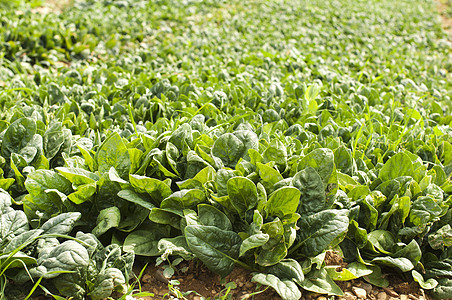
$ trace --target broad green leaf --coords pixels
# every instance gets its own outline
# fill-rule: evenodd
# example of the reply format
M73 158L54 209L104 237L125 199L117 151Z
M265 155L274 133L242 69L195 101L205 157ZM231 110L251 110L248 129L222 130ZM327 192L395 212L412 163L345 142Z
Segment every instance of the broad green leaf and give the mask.
M259 171L259 175L261 179L265 182L267 182L272 186L283 179L282 175L275 169L267 165L257 162L256 165Z
M422 255L422 252L420 247L418 243L414 240L413 239L410 243L401 249L395 252L393 256L396 257L403 257L409 259L413 264L415 266L418 264L421 259Z
M319 269L314 269L306 275L304 281L301 283L301 287L306 290L317 293L324 294L342 296L344 294L340 288L334 283L333 279L329 276L327 271L323 268Z
M327 186L330 181L330 178L335 170L334 161L334 156L333 152L329 149L323 148L318 148L309 153L304 157L301 160L298 164L297 170L302 170L307 167L311 167L315 169L318 174L322 179L324 186L324 190L327 189Z
M452 246L452 230L451 225L447 224L428 236L428 242L431 247L436 250L442 250L445 248L443 247L448 247Z
M70 212L68 213L63 213L50 219L43 224L40 228L43 234L59 234L64 235L70 233L74 227L76 223L81 217L81 212Z
M32 141L36 132L37 128L36 121L30 118L20 118L12 123L7 129L4 134L2 141L1 152L3 157L9 159L12 153L18 153Z
M95 182L99 180L99 177L95 174L84 169L78 168L73 168L59 167L54 169L67 179L73 184L78 186Z
M69 240L55 247L50 251L43 252L43 255L39 255L38 260L38 268L43 268L46 270L44 274L44 278L53 278L59 275L56 273L50 273L57 271L72 271L78 268L87 267L89 263L89 255L85 247L75 241Z
M202 225L211 226L215 226L223 230L230 231L234 230L232 224L228 217L222 212L216 208L211 205L205 204L199 204L198 207L198 217L199 221Z
M301 298L301 293L296 284L291 280L283 280L272 274L268 274L258 273L253 275L252 281L263 285L272 287L281 297L282 299L287 300L297 300Z
M284 171L287 163L287 150L285 146L282 142L277 139L273 139L270 143L267 148L262 155L263 157L263 162L266 163L273 161L275 162L279 170Z
M115 168L121 178L127 178L130 170L131 163L129 154L127 148L122 139L117 133L113 133L104 141L95 155L95 159L98 165L98 169L101 174L109 171L111 167Z
M193 225L185 226L185 236L189 247L196 256L199 259L212 271L223 277L227 276L233 269L237 258L238 260L241 241L240 237L235 232L223 230L213 226Z
M137 255L146 256L157 256L161 254L158 248L158 243L160 239L164 238L169 236L169 230L168 226L164 226L159 224L151 224L149 225L141 226L136 230L127 235L126 239L125 237L123 248L124 252L133 252Z
M215 141L211 152L213 156L220 158L225 166L229 167L234 168L238 161L243 156L246 151L246 148L243 142L232 133L226 133L221 136Z
M175 192L164 199L161 203L160 208L167 208L178 209L183 210L189 208L194 208L199 204L205 201L206 199L204 192L200 190L196 189L192 189L188 190L183 190Z
M383 166L379 172L379 177L384 181L392 180L401 176L413 176L413 165L411 159L407 154L403 152L399 152L390 158Z
M45 192L48 190L56 190L64 194L69 194L72 190L71 183L61 175L53 171L41 169L29 174L25 182L25 186L29 194L30 198L24 198L24 211L31 220L37 218L36 214L36 210L38 210L42 213L44 213L43 217L46 219L50 218L52 214L60 212L58 206L53 201L52 197Z
M245 255L246 252L252 249L262 246L267 243L269 239L269 235L267 234L261 233L257 233L250 236L244 240L243 241L240 247L240 252L239 256L241 257Z
M95 182L91 182L93 183L90 183L78 186L76 191L68 195L67 198L76 204L81 204L91 199L91 198L97 191L97 183Z
M267 271L272 274L283 280L285 279L293 281L300 285L304 280L304 276L303 271L299 263L293 259L289 258L287 259L282 259L279 263L268 268Z
M127 190L121 190L118 194L119 197L142 207L146 209L151 210L156 207L156 206L149 201L144 198L137 193L135 191L126 189Z
M28 231L29 227L27 217L23 211L10 209L6 212L2 213L0 217L0 242L4 242L13 237L21 234Z
M229 179L227 183L227 191L232 205L236 210L239 214L239 215L243 217L246 211L250 210L256 207L258 201L258 197L256 185L252 181L247 178L243 177L234 177Z
M24 268L24 264L26 266L31 266L36 264L37 262L36 258L33 257L19 251L14 254L15 255L7 254L0 255L0 264L2 265L2 269L4 270L16 268Z
M435 299L445 299L450 298L450 295L452 295L452 279L448 278L438 278L437 280L438 284L437 285L433 290L429 291L429 295L433 297Z
M129 177L130 184L133 186L138 193L146 193L150 195L152 199L158 203L172 194L171 188L163 181L153 178L149 178L149 177L131 174Z
M347 210L325 210L306 217L302 217L298 222L298 227L301 229L297 231L297 241L293 247L299 247L301 252L302 253L307 256L314 256L322 252L329 247L336 245L344 238L347 231L349 222Z
M96 300L104 299L110 296L113 291L116 290L120 292L124 292L126 288L126 281L122 272L115 268L107 268L101 272L97 275L95 280L93 283L94 288L88 295L91 299Z
M285 242L284 233L284 226L280 219L276 218L271 222L266 223L262 225L262 232L269 236L269 240L262 246L259 254L256 259L257 263L262 266L271 266L279 262L287 256L287 247Z
M428 196L423 196L415 200L412 204L410 213L409 218L410 222L419 227L424 227L436 217L440 215L442 211L441 207L438 205L434 199Z
M282 187L271 194L267 202L264 207L265 210L268 216L276 216L282 219L286 215L296 212L300 201L300 197L301 193L297 188L291 187Z
M295 174L292 180L293 186L300 190L301 194L300 203L298 207L297 211L300 215L304 216L312 214L329 208L330 204L326 200L326 196L323 184L322 178L318 174L315 169L311 167L307 167Z
M392 233L388 231L382 230L377 230L370 232L368 235L368 241L377 249L381 252L385 254L392 254L392 247L393 247L395 243L395 239Z
M183 215L182 211L178 209L174 209L166 208L165 209L159 208L153 208L150 213L149 215L149 219L153 222L160 224L170 225L178 229L180 229L180 221L183 216Z
M189 260L195 257L194 256L193 252L192 254L189 248L185 237L183 236L177 236L179 237L169 238L163 238L159 240L158 244L158 248L162 256L176 255L180 256L185 259Z
M96 222L96 227L92 230L92 234L93 234L98 237L106 232L110 229L113 228L118 227L121 220L121 216L120 211L117 207L113 206L112 207L106 208L100 211Z
M403 257L396 258L388 257L377 257L372 260L372 263L376 263L391 267L397 268L401 270L403 272L407 272L413 269L414 267L413 263L408 259Z
M427 279L429 280L424 280L423 276L418 272L416 270L412 270L411 274L412 274L414 281L418 282L421 288L428 290L433 289L438 285L438 282L433 278Z

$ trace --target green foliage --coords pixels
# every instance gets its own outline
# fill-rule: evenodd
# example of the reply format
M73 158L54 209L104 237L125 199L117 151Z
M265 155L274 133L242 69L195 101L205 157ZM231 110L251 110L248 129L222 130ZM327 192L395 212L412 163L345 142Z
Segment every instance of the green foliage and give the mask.
M343 295L335 281L363 278L379 287L389 285L381 275L382 269L402 273L438 298L450 296L452 269L452 139L450 46L436 18L435 6L427 1L330 1L160 1L75 1L69 9L38 14L35 1L8 1L8 9L0 9L0 154L0 289L6 298L43 292L67 297L100 299L109 297L113 291L134 291L127 287L135 254L179 263L183 259L197 259L224 278L238 265L253 271L253 281L274 288L283 299L300 299L302 290L331 295ZM324 263L325 252L338 249L349 266L339 272ZM225 299L233 287L226 288Z

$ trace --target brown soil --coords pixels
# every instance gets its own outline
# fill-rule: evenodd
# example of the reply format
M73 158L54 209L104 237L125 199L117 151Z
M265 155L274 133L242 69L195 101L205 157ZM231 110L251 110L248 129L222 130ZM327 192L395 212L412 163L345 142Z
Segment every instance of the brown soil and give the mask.
M254 283L251 282L252 275L249 271L236 267L231 274L222 281L219 275L213 273L203 266L193 261L181 263L177 268L178 272L171 277L171 280L176 280L181 283L176 288L183 294L185 298L178 298L181 299L198 300L202 297L209 299L226 295L230 295L230 299L245 299L266 300L275 300L280 298L274 290L266 287L259 287ZM148 291L153 293L155 297L139 297L143 300L154 299L163 299L165 295L177 296L169 291L169 279L165 278L162 267L157 267L150 263L146 268L141 279L142 291ZM225 285L233 281L235 287L228 292ZM141 270L138 264L135 271L137 274Z
M182 299L179 294L179 299L197 300L206 299L218 299L226 294L230 297L224 299L239 299L274 300L281 299L273 289L259 286L251 282L252 274L248 271L237 267L225 280L221 281L219 276L211 272L201 264L192 261L182 263L176 268L180 270L169 279L181 282L176 288L184 295ZM343 297L328 297L314 293L303 291L303 295L301 299L312 300L316 299L321 300L331 299L346 300L355 300L359 299L356 295L356 288L367 290L367 295L365 299L370 299L374 300L379 299L392 300L399 299L426 300L430 299L419 286L416 282L406 283L397 275L386 274L385 276L389 281L391 285L387 288L379 288L368 283L362 278L345 282L336 282L345 294ZM141 290L153 293L155 297L143 297L137 298L142 300L161 299L169 299L171 295L175 297L178 296L169 290L169 281L163 274L163 266L155 266L151 261L145 269L141 281ZM342 268L348 266L336 252L328 251L325 258L326 265L333 265ZM236 287L232 289L227 293L225 284L229 282L234 282ZM138 274L144 267L143 263L138 263L135 268L135 273Z
M43 5L40 6L33 9L32 8L32 12L40 14L45 14L54 13L58 14L62 12L66 7L72 6L75 0L45 0L43 4Z
M444 31L448 33L450 37L451 39L452 37L452 18L448 17L446 13L450 7L450 2L443 0L439 0L437 1L436 2L439 13L442 23Z

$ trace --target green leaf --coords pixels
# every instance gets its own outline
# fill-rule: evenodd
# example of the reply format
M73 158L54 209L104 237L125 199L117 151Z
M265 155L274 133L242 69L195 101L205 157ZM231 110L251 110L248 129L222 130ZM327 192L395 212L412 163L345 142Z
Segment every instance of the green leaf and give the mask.
M382 167L379 172L379 177L382 181L386 181L397 178L403 176L413 176L413 166L411 158L407 154L403 152L399 152L390 158Z
M127 178L131 165L129 153L126 146L122 140L118 133L113 133L104 141L95 155L95 159L98 165L98 169L101 174L109 171L111 167L115 168L121 178Z
M65 141L65 137L64 137L62 124L59 122L55 122L50 124L48 128L45 132L43 136L43 147L44 153L46 158L50 160L59 152Z
M193 225L187 225L184 230L186 239L189 247L196 256L199 259L212 271L223 277L227 276L233 269L235 262L238 260L241 241L240 237L235 232L223 230L213 226Z
M442 211L441 207L438 205L434 199L428 196L423 196L416 199L412 204L410 213L409 218L410 222L419 227L424 227L436 217L440 215Z
M156 206L135 192L136 191L125 189L127 190L122 190L118 192L118 196L141 207L146 209L151 210L156 207Z
M253 275L252 281L263 285L272 287L281 297L282 299L287 300L297 300L301 298L301 293L297 286L293 281L289 280L283 280L272 274L268 274L258 273Z
M79 186L78 186L76 191L68 195L67 198L76 204L81 204L89 200L91 200L92 196L97 192L97 184L98 183L95 182L87 184Z
M190 250L187 243L185 236L179 236L172 238L163 238L159 240L158 245L159 252L164 256L174 255L178 255L187 260L190 260L194 258L194 254Z
M262 246L259 254L256 259L257 263L262 266L270 266L275 264L279 262L287 256L287 247L285 242L284 233L284 226L280 219L276 218L271 222L266 223L262 225L262 233L268 234L269 238L268 242Z
M59 234L64 235L70 233L74 227L76 222L81 218L81 212L70 212L68 213L63 213L56 216L50 219L43 224L40 229L41 229L43 234Z
M286 215L296 212L300 201L300 197L301 193L297 188L291 187L282 187L271 194L269 199L265 205L264 208L268 216L276 216L282 219Z
M396 258L388 257L377 257L372 260L372 263L376 263L391 267L399 268L402 272L407 272L413 269L414 267L413 263L408 259L403 257Z
M442 250L445 248L443 247L448 247L452 246L452 230L451 225L447 224L428 236L428 242L431 247L436 250Z
M0 217L0 242L7 241L8 239L21 234L29 229L27 217L23 211L10 209L6 212L7 213L3 212Z
M31 220L37 218L36 214L36 210L40 211L45 219L49 219L51 215L60 212L59 207L54 204L52 196L45 191L50 190L56 190L64 194L69 194L72 190L71 183L61 175L53 171L41 169L29 174L25 182L25 186L29 194L30 198L24 198L24 211Z
M301 160L298 164L297 170L302 170L308 167L315 169L318 174L322 179L324 186L324 190L326 190L327 186L330 181L330 179L335 171L334 160L334 156L333 152L329 149L323 148L319 148L312 151L305 156Z
M49 251L42 251L38 258L38 268L45 270L44 275L45 279L57 277L59 273L52 273L50 272L65 271L72 271L78 268L87 267L90 261L88 252L87 252L86 248L77 242L70 240L66 241Z
M182 210L178 209L172 209L168 208L164 209L158 208L153 208L150 213L149 215L149 219L153 222L160 224L170 225L178 229L180 229L180 221L183 216Z
M165 238L169 236L169 227L158 224L150 224L148 225L139 227L128 235L127 236L124 241L123 250L126 252L133 252L137 255L148 256L157 256L161 254L158 248L158 243L160 239Z
M152 199L158 203L172 194L171 188L163 181L153 178L145 177L147 176L134 175L130 174L129 179L130 183L135 190L139 193L146 193L150 195Z
M189 190L183 190L175 192L163 200L160 206L162 208L166 208L177 209L182 210L195 207L199 204L205 201L206 199L204 192L198 189L191 189Z
M283 179L282 175L275 169L267 165L257 162L256 165L259 171L259 176L264 182L270 184L268 185L272 186L277 183Z
M120 211L116 206L111 206L113 207L106 208L100 211L96 222L96 227L92 230L92 234L93 234L97 237L98 237L106 232L110 229L113 228L118 227L121 220L121 216Z
M222 212L216 208L210 205L206 204L199 204L198 207L198 217L199 221L202 225L211 226L215 226L223 230L232 231L233 227L231 222L227 216Z
M414 281L418 282L421 288L424 289L428 290L433 289L438 285L438 283L435 279L431 278L427 280L424 280L423 276L418 272L416 270L412 270L411 274L412 274Z
M3 157L9 159L12 153L18 153L30 143L33 139L37 129L36 120L29 118L20 118L12 123L7 129L4 134L2 141L1 152Z
M240 247L240 252L239 256L241 257L245 255L246 252L252 249L262 246L267 243L269 239L269 235L267 234L261 233L257 233L250 236L244 240L243 241Z
M115 289L121 292L125 291L126 282L123 273L119 270L115 268L107 268L101 272L97 275L95 280L93 283L94 289L87 294L91 299L96 300L104 299L110 296Z
M227 190L232 206L237 210L238 214L242 217L244 216L246 211L250 210L255 208L258 202L258 197L256 185L252 181L247 178L243 177L234 177L229 179L227 183Z
M326 200L326 196L323 184L323 180L316 171L316 170L311 167L307 167L296 174L295 174L292 180L292 185L301 191L301 195L300 204L297 210L298 213L303 216L312 214L329 208L330 204Z
M306 290L317 293L324 294L342 296L344 294L340 288L334 283L333 279L329 276L327 271L323 268L319 269L313 269L305 276L305 280L301 283L301 287Z
M297 231L297 240L294 247L300 247L300 252L307 256L314 256L322 252L329 247L336 245L344 238L347 231L349 222L347 210L325 210L303 218L298 221L298 227L301 229Z
M377 230L370 232L368 235L368 241L372 243L373 246L381 252L385 254L392 254L392 248L395 243L395 239L392 233L388 231L382 230Z
M435 299L446 299L450 298L450 295L452 295L452 279L446 278L438 278L437 280L438 284L433 290L429 291L429 295L433 297Z
M213 156L220 158L225 166L229 167L234 168L235 166L246 150L244 143L232 133L225 133L216 140L213 145L211 152Z
M272 266L267 269L268 272L276 276L280 279L285 280L285 279L293 281L300 285L304 280L304 276L303 271L300 265L296 260L290 258L281 260L278 264Z

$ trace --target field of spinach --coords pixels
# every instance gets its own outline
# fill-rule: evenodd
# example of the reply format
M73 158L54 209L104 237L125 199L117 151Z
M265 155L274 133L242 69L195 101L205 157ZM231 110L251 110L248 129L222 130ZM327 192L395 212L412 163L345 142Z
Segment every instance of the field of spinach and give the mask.
M362 277L379 288L389 285L381 273L397 273L406 281L415 281L433 297L439 299L452 296L452 64L450 44L439 23L433 0L245 0L154 0L76 0L61 11L37 12L40 1L0 1L0 176L0 291L2 299L22 299L45 293L57 299L104 299L116 291L130 293L133 261L146 258L196 260L224 278L237 265L253 272L253 282L272 287L285 300L300 299L303 290L332 296L344 294L335 282ZM324 264L325 252L331 249L339 252L348 266L339 271Z

